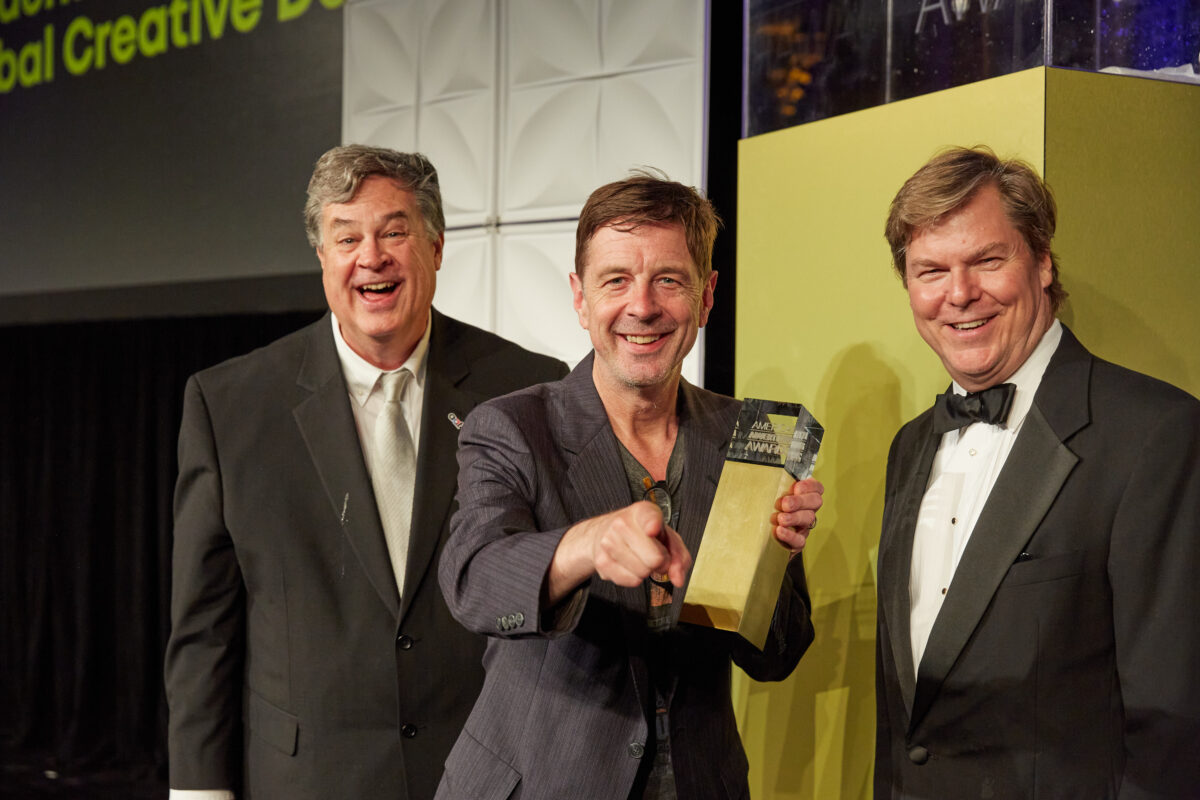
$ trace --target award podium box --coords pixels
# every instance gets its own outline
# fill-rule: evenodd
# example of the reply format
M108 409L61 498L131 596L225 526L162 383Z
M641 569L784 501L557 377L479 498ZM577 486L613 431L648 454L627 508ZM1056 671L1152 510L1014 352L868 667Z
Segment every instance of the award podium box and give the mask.
M789 490L794 481L810 477L823 435L823 428L802 405L746 398L736 423L681 610L680 621L737 632L761 650L765 644L790 553L773 537L771 520L777 499Z

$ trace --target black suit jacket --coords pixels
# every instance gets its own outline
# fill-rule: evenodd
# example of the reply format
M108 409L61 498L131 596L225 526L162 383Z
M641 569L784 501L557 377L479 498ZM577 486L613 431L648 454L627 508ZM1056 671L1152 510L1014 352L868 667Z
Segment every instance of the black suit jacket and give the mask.
M335 347L330 316L264 348L193 375L187 385L179 444L173 560L172 630L165 661L172 788L233 788L240 798L427 798L433 795L443 762L481 685L483 642L452 621L438 590L433 564L447 533L456 476L457 428L449 415L462 419L483 399L564 374L566 365L434 312L432 321L405 599L399 598Z
M1065 327L1021 430L969 540L915 675L911 656L909 583L915 522L939 440L928 411L902 428L890 449L879 562L876 798L1107 798L1200 797L1200 562L1200 402L1177 388L1092 357Z
M646 597L644 587L626 588L595 578L582 586L552 614L540 615L542 584L561 535L576 522L630 505L630 492L617 441L592 380L593 356L589 356L563 381L537 386L482 405L465 425L460 452L459 509L441 562L440 579L454 615L470 629L491 636L485 657L487 675L483 691L448 761L438 797L465 800L520 798L524 800L626 800L648 741L653 694L647 660ZM672 759L680 798L726 800L748 796L746 758L737 732L730 695L730 658L757 680L777 680L788 676L814 637L801 558L791 561L763 653L731 633L681 624L668 633L678 679L670 709ZM684 383L679 392L679 427L686 439L686 461L681 481L678 532L691 553L698 550L740 403ZM677 620L684 592L674 591L672 613Z

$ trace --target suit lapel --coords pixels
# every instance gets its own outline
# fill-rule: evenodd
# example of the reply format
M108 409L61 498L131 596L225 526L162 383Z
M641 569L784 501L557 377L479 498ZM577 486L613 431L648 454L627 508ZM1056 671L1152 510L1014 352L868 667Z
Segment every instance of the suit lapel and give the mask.
M559 432L563 449L569 454L566 478L566 504L571 520L580 520L598 516L628 506L631 501L629 489L615 436L592 379L594 352L580 362L561 383L562 393L557 413L561 423ZM635 633L634 623L643 629L647 602L644 589L640 586L632 588L620 587L605 580L591 580L589 591L594 597L613 603L618 607L635 612L636 616L623 615L623 620L630 633Z
M1063 338L1043 377L1028 415L972 532L932 631L922 660L910 718L910 730L924 715L990 604L996 590L1050 508L1079 458L1063 443L1088 422L1087 395L1091 358L1064 326Z
M447 530L446 524L453 505L457 482L457 450L459 429L449 415L460 421L481 401L481 397L462 388L470 373L470 367L455 346L447 318L432 310L433 322L427 360L416 483L409 549L406 562L405 586L409 588L401 602L401 617L406 613L421 581L430 570L442 536Z
M737 416L737 405L722 413L720 409L709 407L708 398L685 381L681 385L679 401L679 426L685 437L687 457L679 492L684 501L679 513L678 532L689 552L695 557L699 550L708 516L723 467L725 454ZM672 604L672 622L677 623L686 593L686 585L673 591Z
M927 413L916 424L915 434L918 444L911 463L906 459L893 467L902 482L896 492L897 509L887 525L880 555L879 578L881 585L879 595L883 601L881 610L885 617L892 650L891 656L896 667L903 699L911 717L916 682L911 643L911 605L909 588L914 534L918 513L929 479L931 468L941 437L932 431L932 415Z
M594 354L588 356L563 380L561 410L562 428L559 432L563 447L571 456L567 469L568 509L572 519L581 520L607 513L630 505L630 495L616 440L605 410L592 381Z
M395 616L399 608L399 598L370 481L358 442L358 436L334 343L329 314L312 327L297 382L300 387L312 393L293 408L293 414L341 527L370 582L389 611Z

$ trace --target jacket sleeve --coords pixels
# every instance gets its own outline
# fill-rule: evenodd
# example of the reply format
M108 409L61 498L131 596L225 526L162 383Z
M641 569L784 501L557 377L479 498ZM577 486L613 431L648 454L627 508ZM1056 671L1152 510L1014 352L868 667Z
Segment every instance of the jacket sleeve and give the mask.
M165 686L169 709L168 741L171 788L178 789L240 789L242 680L244 656L245 598L242 578L232 539L223 522L222 477L210 416L199 381L194 375L187 383L179 442L179 473L175 497L172 565L171 632L165 655Z
M1159 416L1153 428L1145 431L1143 448L1135 457L1114 521L1108 567L1111 584L1117 668L1124 711L1125 776L1118 796L1124 800L1194 796L1200 784L1200 761L1195 756L1200 737L1200 631L1196 616L1200 603L1200 582L1196 574L1200 561L1200 404L1189 396Z
M547 571L567 524L540 531L537 510L539 494L545 490L538 473L546 467L537 462L529 437L508 413L492 402L475 409L466 421L459 439L458 509L451 523L451 534L439 563L439 581L450 611L459 622L476 633L506 638L561 635L577 625L587 591L586 584L548 613L542 614ZM539 453L553 446L545 441Z
M735 641L731 654L735 663L753 679L759 681L780 681L790 675L813 640L815 634L811 616L811 602L808 593L802 555L798 555L789 562L773 616L769 633L761 652L738 635L732 637Z

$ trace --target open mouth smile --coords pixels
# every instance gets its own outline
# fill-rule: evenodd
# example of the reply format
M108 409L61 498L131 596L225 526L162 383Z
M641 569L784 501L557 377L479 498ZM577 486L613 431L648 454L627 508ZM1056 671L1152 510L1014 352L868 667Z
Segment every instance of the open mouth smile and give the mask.
M371 295L386 294L391 292L396 288L398 284L394 282L379 282L361 286L356 290L363 295Z

